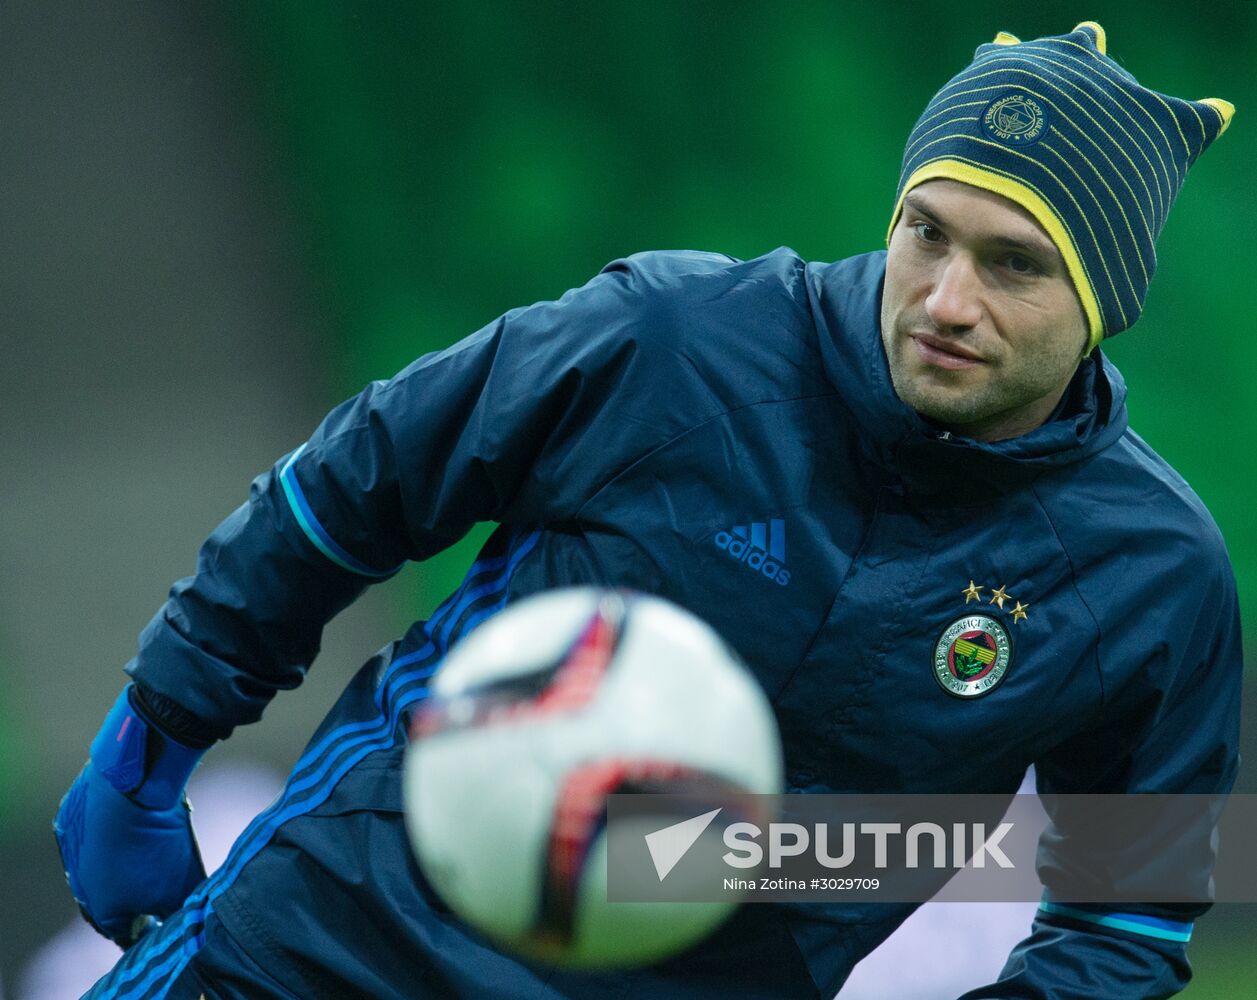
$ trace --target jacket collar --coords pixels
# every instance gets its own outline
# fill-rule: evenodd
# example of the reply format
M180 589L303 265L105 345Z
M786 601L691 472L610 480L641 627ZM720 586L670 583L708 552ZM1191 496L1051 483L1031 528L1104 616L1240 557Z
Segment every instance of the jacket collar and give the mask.
M866 454L901 479L912 492L932 494L945 491L956 500L977 499L993 489L1001 493L1025 483L1053 467L1078 463L1112 445L1127 430L1126 385L1116 367L1097 350L1081 365L1056 411L1045 423L1023 435L999 442L980 442L947 433L902 403L893 388L880 334L880 307L887 252L878 251L830 264L809 264L809 291L825 372L858 424Z

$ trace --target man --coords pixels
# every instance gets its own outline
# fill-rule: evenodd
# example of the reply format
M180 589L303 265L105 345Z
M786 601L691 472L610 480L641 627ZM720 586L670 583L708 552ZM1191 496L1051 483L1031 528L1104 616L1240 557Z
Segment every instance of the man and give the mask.
M886 252L815 266L783 249L746 263L715 254L649 253L618 261L558 301L521 309L339 406L301 447L256 481L247 504L224 521L143 635L130 675L57 819L70 885L91 921L130 950L91 997L825 997L914 907L894 904L746 906L708 941L655 967L612 975L566 973L502 956L447 913L414 864L401 821L399 770L407 720L448 645L510 601L548 587L591 582L656 592L698 612L739 648L774 702L793 791L1012 792L1031 763L1045 791L1225 793L1235 780L1240 658L1234 582L1219 532L1191 490L1127 427L1124 383L1096 346L1137 319L1154 266L1153 243L1189 165L1229 124L1231 105L1217 99L1189 102L1148 91L1106 55L1104 30L1086 21L1067 35L1024 43L1002 33L932 100L909 138ZM296 685L316 653L322 625L371 583L439 550L485 519L500 525L454 596L362 667L301 757L282 796L242 835L225 865L204 882L181 789L207 747L260 714L275 691ZM1201 906L1076 907L1049 897L997 982L969 997L1148 997L1173 995L1189 981L1184 945ZM752 523L764 558L752 565L719 543L733 525Z

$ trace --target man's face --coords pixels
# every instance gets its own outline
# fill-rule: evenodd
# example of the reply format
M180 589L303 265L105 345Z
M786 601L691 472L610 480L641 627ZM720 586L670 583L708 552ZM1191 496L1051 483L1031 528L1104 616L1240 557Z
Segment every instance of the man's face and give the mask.
M908 192L890 240L881 313L881 333L894 388L901 399L919 413L977 440L999 440L1020 435L1038 426L1051 414L1079 363L1088 338L1085 316L1060 254L1044 230L1026 210L999 195L955 181L940 179L921 184Z

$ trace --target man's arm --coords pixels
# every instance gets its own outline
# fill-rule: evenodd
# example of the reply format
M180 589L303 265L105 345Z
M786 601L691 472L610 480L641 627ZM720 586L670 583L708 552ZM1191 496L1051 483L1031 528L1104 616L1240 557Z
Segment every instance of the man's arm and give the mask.
M372 583L388 577L409 560L422 560L453 543L479 521L542 523L568 517L612 472L674 429L659 398L683 369L670 361L649 281L632 263L616 262L585 286L556 300L513 311L447 350L422 358L386 382L375 383L333 411L303 445L254 482L248 502L221 524L201 549L195 576L179 581L141 637L138 655L127 668L159 720L186 734L189 724L216 738L258 718L275 692L297 686L318 651L323 625Z
M1192 621L1163 620L1159 626L1172 630L1181 625L1177 638L1185 652L1176 670L1166 671L1151 660L1132 693L1131 718L1142 703L1146 722L1140 727L1111 724L1067 741L1036 766L1040 794L1152 794L1224 796L1232 789L1237 771L1242 654L1237 595L1228 563L1213 568L1213 582L1194 591L1202 598ZM1174 996L1186 987L1192 975L1186 952L1195 920L1209 908L1208 903L1152 904L1145 903L1083 904L1069 902L1066 886L1092 878L1084 866L1101 861L1072 843L1066 830L1052 827L1040 846L1039 873L1048 887L1029 936L1014 949L997 982L965 994L963 1000L986 998L1041 1000L1133 1000ZM1181 861L1183 881L1208 886L1213 857L1209 825L1195 816L1184 823L1191 838ZM1110 865L1097 878L1112 882L1116 875ZM1166 654L1167 642L1153 657Z
M168 600L141 635L138 656L125 668L134 680L108 717L87 764L63 802L54 825L72 890L89 920L124 945L138 934L137 915L170 913L202 876L182 788L206 747L259 716L276 691L297 686L319 648L323 626L371 582L389 577L406 561L422 559L453 543L478 521L539 525L568 517L624 464L706 414L668 404L687 395L679 380L695 378L692 367L674 363L663 278L650 265L676 268L703 262L679 255L646 256L613 263L591 282L555 301L513 311L446 351L421 358L388 382L377 382L330 413L307 442L254 482L248 501L218 527L200 551L195 575L175 584Z

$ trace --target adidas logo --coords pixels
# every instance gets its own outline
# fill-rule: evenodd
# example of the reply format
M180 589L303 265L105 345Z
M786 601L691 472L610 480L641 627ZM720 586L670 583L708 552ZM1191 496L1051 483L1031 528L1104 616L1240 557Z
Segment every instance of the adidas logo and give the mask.
M753 522L748 526L735 526L731 531L719 531L714 538L715 545L740 563L762 574L782 586L788 585L791 573L783 566L785 559L785 528L783 519L771 519L767 522Z

